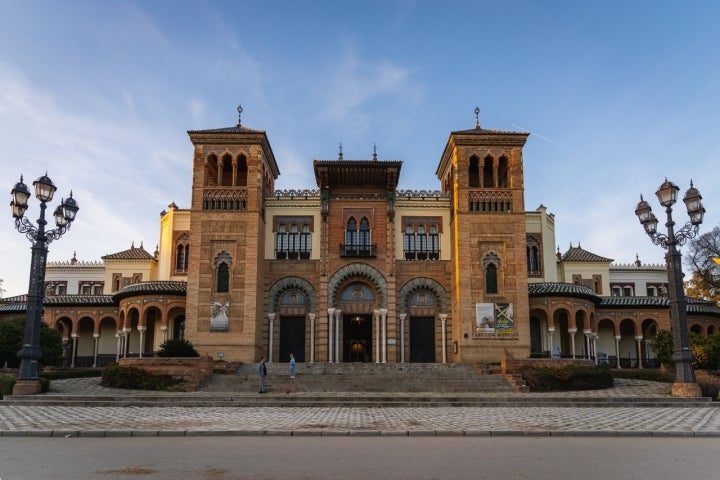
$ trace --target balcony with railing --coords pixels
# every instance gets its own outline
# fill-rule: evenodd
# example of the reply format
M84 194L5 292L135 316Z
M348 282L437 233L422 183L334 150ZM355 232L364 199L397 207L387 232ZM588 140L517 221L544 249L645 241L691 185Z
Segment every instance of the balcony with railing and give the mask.
M247 189L220 187L206 187L203 191L203 202L202 206L203 210L234 211L241 211L247 209Z
M492 190L473 190L468 192L468 209L470 212L487 213L507 213L512 212L513 195L511 190L507 189L500 190L494 189Z
M359 244L340 244L340 257L360 257L371 258L376 257L377 253L377 245L375 244L357 245Z
M440 256L440 251L411 251L407 250L403 252L405 260L439 260Z

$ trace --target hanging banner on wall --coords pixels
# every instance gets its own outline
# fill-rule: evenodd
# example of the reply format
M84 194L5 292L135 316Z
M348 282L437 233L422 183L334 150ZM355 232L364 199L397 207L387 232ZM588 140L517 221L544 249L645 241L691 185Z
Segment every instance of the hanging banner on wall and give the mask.
M508 303L496 304L495 314L496 312L496 322L495 333L499 335L515 335L513 312L513 305Z
M495 304L491 303L476 303L476 334L495 333L496 324L495 315Z
M496 304L492 303L476 303L476 334L515 335L513 312L513 305L509 303Z
M211 310L210 331L215 332L220 331L224 332L228 331L229 321L229 301L222 301L220 302L214 302L211 306Z

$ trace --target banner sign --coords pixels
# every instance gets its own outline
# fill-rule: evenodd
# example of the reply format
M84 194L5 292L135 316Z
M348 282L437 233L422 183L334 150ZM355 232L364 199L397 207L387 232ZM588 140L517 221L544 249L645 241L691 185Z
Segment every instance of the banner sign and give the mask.
M497 304L491 303L476 303L476 334L514 335L517 334L514 327L513 310L513 305L508 303Z

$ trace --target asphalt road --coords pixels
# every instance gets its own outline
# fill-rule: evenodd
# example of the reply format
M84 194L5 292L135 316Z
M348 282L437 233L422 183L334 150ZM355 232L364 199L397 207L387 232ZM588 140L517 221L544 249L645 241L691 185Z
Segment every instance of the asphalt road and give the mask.
M661 480L670 479L717 480L720 476L720 442L717 438L591 437L326 437L234 437L173 437L65 438L0 438L0 480L72 479L76 480L95 479L120 480L124 479L289 480L339 479L346 480L407 479L419 480L442 479L594 480L623 479Z

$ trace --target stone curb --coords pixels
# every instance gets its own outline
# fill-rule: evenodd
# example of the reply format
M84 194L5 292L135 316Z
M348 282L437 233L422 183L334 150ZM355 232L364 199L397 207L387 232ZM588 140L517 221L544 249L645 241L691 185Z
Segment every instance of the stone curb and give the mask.
M335 437L339 436L352 437L677 437L720 438L720 432L705 432L683 431L674 432L640 431L554 431L540 430L536 431L516 430L397 430L388 431L368 430L13 430L11 431L0 431L0 437L12 438L25 437L43 437L64 438L87 437L91 438L112 437L185 437L220 436L246 436L263 437L284 436L307 437Z

